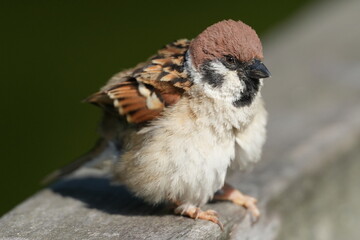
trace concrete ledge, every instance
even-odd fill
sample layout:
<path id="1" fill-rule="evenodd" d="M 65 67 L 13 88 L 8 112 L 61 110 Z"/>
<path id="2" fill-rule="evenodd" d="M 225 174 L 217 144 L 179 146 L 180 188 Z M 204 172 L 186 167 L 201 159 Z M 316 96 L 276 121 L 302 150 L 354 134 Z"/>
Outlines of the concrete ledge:
<path id="1" fill-rule="evenodd" d="M 349 215 L 343 218 L 350 222 L 359 222 L 359 211 L 353 198 L 360 195 L 360 191 L 354 182 L 359 182 L 360 164 L 353 160 L 360 157 L 358 150 L 360 135 L 360 49 L 358 45 L 360 41 L 360 32 L 354 30 L 354 24 L 360 21 L 360 2 L 354 1 L 333 2 L 328 1 L 301 14 L 268 37 L 265 46 L 266 62 L 274 77 L 265 82 L 264 94 L 270 114 L 269 132 L 262 163 L 256 166 L 253 171 L 232 176 L 229 181 L 244 192 L 258 198 L 263 215 L 259 223 L 252 225 L 246 211 L 240 207 L 225 202 L 211 203 L 207 206 L 219 211 L 226 230 L 222 233 L 216 224 L 204 221 L 197 221 L 173 215 L 161 206 L 154 208 L 133 197 L 123 187 L 111 185 L 102 172 L 96 169 L 84 168 L 75 175 L 61 181 L 41 191 L 15 208 L 0 219 L 0 239 L 228 239 L 276 239 L 335 239 L 340 236 L 335 227 L 337 222 L 335 214 L 324 214 L 333 206 L 352 206 L 352 211 L 346 208 Z M 338 231 L 351 236 L 357 236 L 356 229 L 343 225 Z M 308 218 L 317 224 L 307 224 Z M 326 201 L 328 195 L 332 200 Z M 337 213 L 342 209 L 335 208 Z"/>

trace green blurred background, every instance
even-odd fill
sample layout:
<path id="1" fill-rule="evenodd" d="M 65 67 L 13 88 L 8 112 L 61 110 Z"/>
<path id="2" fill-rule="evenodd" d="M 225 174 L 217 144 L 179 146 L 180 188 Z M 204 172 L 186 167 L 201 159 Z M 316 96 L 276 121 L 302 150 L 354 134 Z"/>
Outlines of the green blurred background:
<path id="1" fill-rule="evenodd" d="M 40 189 L 40 180 L 48 173 L 70 162 L 88 150 L 94 143 L 97 137 L 97 123 L 101 112 L 93 106 L 82 104 L 81 100 L 97 90 L 113 74 L 144 60 L 165 44 L 179 38 L 192 38 L 209 25 L 223 19 L 240 19 L 253 27 L 262 37 L 272 28 L 294 14 L 312 0 L 234 1 L 87 1 L 82 1 L 30 1 L 9 1 L 0 3 L 1 49 L 0 56 L 1 96 L 1 141 L 0 154 L 1 160 L 0 185 L 1 191 L 0 216 L 30 195 Z"/>

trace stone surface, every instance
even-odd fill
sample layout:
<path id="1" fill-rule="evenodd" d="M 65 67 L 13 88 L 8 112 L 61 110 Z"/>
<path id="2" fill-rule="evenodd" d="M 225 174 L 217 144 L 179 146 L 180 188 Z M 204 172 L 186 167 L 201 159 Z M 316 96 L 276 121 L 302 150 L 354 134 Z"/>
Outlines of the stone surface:
<path id="1" fill-rule="evenodd" d="M 360 235 L 360 230 L 359 226 L 360 218 L 360 208 L 359 206 L 360 192 L 359 184 L 360 180 L 360 142 L 355 151 L 338 156 L 338 161 L 334 161 L 324 168 L 321 174 L 305 175 L 302 180 L 284 194 L 270 203 L 268 208 L 282 220 L 282 222 L 278 240 L 293 240 L 314 239 L 319 240 L 358 239 Z"/>
<path id="2" fill-rule="evenodd" d="M 218 211 L 225 226 L 225 231 L 221 232 L 218 226 L 210 222 L 193 220 L 173 215 L 161 206 L 151 207 L 134 198 L 123 187 L 111 185 L 100 170 L 85 168 L 72 177 L 61 181 L 35 195 L 18 206 L 0 219 L 0 239 L 180 239 L 275 239 L 278 235 L 279 239 L 330 239 L 340 234 L 333 232 L 337 222 L 334 218 L 344 210 L 348 213 L 338 231 L 350 233 L 347 236 L 356 236 L 356 231 L 350 231 L 351 226 L 345 223 L 360 220 L 351 212 L 360 212 L 354 198 L 359 196 L 354 182 L 359 182 L 359 164 L 353 160 L 360 157 L 355 150 L 359 147 L 360 131 L 360 49 L 358 45 L 360 41 L 360 33 L 355 25 L 360 21 L 360 1 L 326 1 L 314 6 L 283 25 L 265 40 L 265 48 L 266 63 L 274 78 L 265 81 L 264 94 L 270 114 L 268 140 L 264 151 L 262 163 L 256 166 L 252 171 L 232 176 L 229 181 L 244 192 L 260 199 L 259 205 L 263 213 L 261 220 L 255 225 L 251 225 L 251 220 L 243 208 L 227 203 L 211 203 L 206 206 Z M 326 214 L 326 210 L 331 211 L 334 204 L 342 204 L 343 208 L 335 208 L 335 214 Z M 346 192 L 351 193 L 342 198 Z"/>

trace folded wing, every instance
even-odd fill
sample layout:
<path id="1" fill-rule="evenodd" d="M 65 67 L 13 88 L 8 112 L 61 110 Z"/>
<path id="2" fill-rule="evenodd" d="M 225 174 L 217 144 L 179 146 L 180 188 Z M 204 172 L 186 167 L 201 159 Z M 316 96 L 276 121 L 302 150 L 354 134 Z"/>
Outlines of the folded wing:
<path id="1" fill-rule="evenodd" d="M 115 75 L 101 91 L 89 97 L 86 101 L 100 106 L 104 108 L 111 108 L 119 113 L 120 115 L 125 117 L 128 122 L 138 124 L 147 122 L 160 116 L 163 109 L 176 103 L 187 90 L 191 87 L 192 83 L 188 78 L 183 66 L 187 49 L 189 44 L 188 40 L 182 39 L 167 45 L 165 48 L 160 50 L 157 55 L 153 57 L 147 62 L 142 64 L 131 70 L 127 70 Z"/>

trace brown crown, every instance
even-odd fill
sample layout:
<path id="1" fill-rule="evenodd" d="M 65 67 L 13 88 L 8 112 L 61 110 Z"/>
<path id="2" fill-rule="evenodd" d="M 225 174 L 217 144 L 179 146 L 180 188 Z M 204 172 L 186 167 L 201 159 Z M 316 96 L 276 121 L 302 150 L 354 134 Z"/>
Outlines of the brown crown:
<path id="1" fill-rule="evenodd" d="M 260 40 L 255 31 L 249 26 L 240 21 L 229 20 L 225 20 L 212 25 L 206 29 L 191 42 L 189 47 L 192 56 L 192 60 L 196 67 L 197 67 L 206 60 L 211 60 L 222 57 L 226 55 L 231 55 L 244 62 L 249 61 L 255 58 L 259 59 L 263 59 L 262 46 Z"/>

